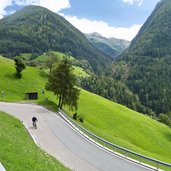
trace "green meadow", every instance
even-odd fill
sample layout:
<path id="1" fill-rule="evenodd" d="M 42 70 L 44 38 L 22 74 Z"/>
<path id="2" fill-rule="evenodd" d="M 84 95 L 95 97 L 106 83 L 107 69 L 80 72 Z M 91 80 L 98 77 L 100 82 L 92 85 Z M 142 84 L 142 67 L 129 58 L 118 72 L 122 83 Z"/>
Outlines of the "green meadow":
<path id="1" fill-rule="evenodd" d="M 45 83 L 47 80 L 47 74 L 42 70 L 38 68 L 31 67 L 27 67 L 27 69 L 22 72 L 23 77 L 21 78 L 23 79 L 17 79 L 15 76 L 15 67 L 14 62 L 8 59 L 1 57 L 0 58 L 0 93 L 3 91 L 5 92 L 5 97 L 3 97 L 0 95 L 0 100 L 3 101 L 19 101 L 24 100 L 25 96 L 25 93 L 30 92 L 39 92 L 40 99 L 41 97 L 42 99 L 44 95 L 40 93 L 44 88 L 45 90 Z"/>
<path id="2" fill-rule="evenodd" d="M 74 73 L 79 77 L 87 77 L 90 75 L 88 74 L 87 74 L 83 68 L 77 66 L 73 66 L 74 70 Z M 39 56 L 33 60 L 31 60 L 41 65 L 42 64 L 44 64 L 48 61 L 49 57 L 46 53 L 44 54 L 43 54 Z M 60 52 L 54 51 L 52 51 L 52 52 L 56 58 L 60 61 L 64 58 L 65 54 Z M 27 53 L 25 54 L 20 55 L 25 59 L 28 60 L 30 60 L 31 56 L 32 55 L 28 53 L 27 55 Z M 70 61 L 71 59 L 71 61 L 75 59 L 73 56 L 69 56 L 70 57 L 68 57 Z"/>
<path id="3" fill-rule="evenodd" d="M 85 121 L 81 125 L 97 135 L 113 143 L 131 150 L 148 156 L 153 158 L 171 163 L 171 129 L 165 125 L 158 122 L 144 115 L 127 108 L 119 104 L 112 102 L 92 93 L 82 90 L 79 102 L 78 114 L 85 116 Z M 67 111 L 71 116 L 73 116 L 71 112 Z"/>
<path id="4" fill-rule="evenodd" d="M 38 62 L 46 62 L 48 60 L 49 56 L 45 53 L 41 55 L 34 59 L 33 61 Z M 65 55 L 64 53 L 58 52 L 56 51 L 52 51 L 53 54 L 59 61 L 63 59 Z M 68 56 L 71 61 L 72 59 L 73 61 L 74 57 L 70 56 Z M 22 57 L 23 55 L 23 57 L 27 55 L 23 54 Z"/>
<path id="5" fill-rule="evenodd" d="M 162 124 L 144 115 L 129 109 L 123 106 L 105 99 L 101 97 L 83 90 L 81 90 L 78 109 L 77 114 L 85 116 L 84 123 L 77 122 L 81 125 L 97 135 L 113 143 L 131 150 L 156 159 L 171 163 L 171 129 L 165 125 Z M 38 68 L 28 67 L 23 72 L 23 78 L 20 80 L 15 78 L 15 72 L 14 63 L 10 60 L 0 57 L 0 92 L 4 89 L 6 96 L 4 97 L 0 97 L 0 101 L 25 101 L 24 96 L 25 93 L 31 91 L 35 91 L 39 92 L 39 100 L 34 102 L 44 105 L 49 108 L 53 109 L 57 101 L 55 96 L 50 92 L 45 91 L 45 95 L 40 92 L 44 89 L 44 86 L 47 81 L 47 73 L 43 70 Z M 71 117 L 74 112 L 68 111 L 66 106 L 65 110 Z M 48 97 L 49 101 L 44 101 L 44 97 Z"/>

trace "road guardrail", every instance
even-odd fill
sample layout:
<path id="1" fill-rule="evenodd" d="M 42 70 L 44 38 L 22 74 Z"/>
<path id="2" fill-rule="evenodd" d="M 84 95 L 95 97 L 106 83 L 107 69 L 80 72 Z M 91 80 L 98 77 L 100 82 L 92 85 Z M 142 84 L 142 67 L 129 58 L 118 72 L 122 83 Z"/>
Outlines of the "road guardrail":
<path id="1" fill-rule="evenodd" d="M 59 108 L 59 112 L 65 121 L 67 121 L 71 126 L 80 131 L 84 134 L 85 134 L 85 138 L 89 138 L 89 140 L 93 140 L 102 147 L 102 146 L 109 151 L 115 153 L 120 153 L 120 155 L 118 155 L 127 159 L 129 159 L 134 162 L 142 165 L 146 167 L 150 168 L 154 170 L 160 170 L 160 169 L 164 170 L 167 168 L 168 171 L 170 170 L 171 171 L 171 164 L 154 159 L 140 154 L 127 149 L 112 143 L 107 141 L 106 140 L 101 138 L 94 134 L 82 127 L 70 118 L 65 112 L 60 109 Z M 164 168 L 161 167 L 165 166 L 164 167 Z"/>

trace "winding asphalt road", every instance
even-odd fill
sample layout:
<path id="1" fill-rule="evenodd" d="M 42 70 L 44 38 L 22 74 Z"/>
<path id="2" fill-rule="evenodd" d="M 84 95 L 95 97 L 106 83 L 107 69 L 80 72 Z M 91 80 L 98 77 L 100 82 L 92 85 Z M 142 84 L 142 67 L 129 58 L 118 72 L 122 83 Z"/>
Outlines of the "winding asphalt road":
<path id="1" fill-rule="evenodd" d="M 73 170 L 78 171 L 146 171 L 150 169 L 148 169 L 124 159 L 118 157 L 101 149 L 82 137 L 81 135 L 74 130 L 64 121 L 57 115 L 42 107 L 32 104 L 28 104 L 10 103 L 0 102 L 0 110 L 8 113 L 16 117 L 22 121 L 28 129 L 33 136 L 36 143 L 44 150 L 49 154 L 50 154 L 56 158 L 66 166 Z M 31 119 L 35 115 L 38 119 L 38 129 L 33 129 Z"/>

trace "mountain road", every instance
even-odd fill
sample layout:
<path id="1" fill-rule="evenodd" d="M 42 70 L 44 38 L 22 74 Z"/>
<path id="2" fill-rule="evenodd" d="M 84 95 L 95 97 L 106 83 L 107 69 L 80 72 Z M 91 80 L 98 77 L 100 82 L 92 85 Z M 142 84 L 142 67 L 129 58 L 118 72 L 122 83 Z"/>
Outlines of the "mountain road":
<path id="1" fill-rule="evenodd" d="M 134 163 L 130 161 L 119 157 L 100 148 L 84 138 L 70 126 L 61 118 L 56 114 L 40 106 L 33 104 L 10 103 L 0 102 L 0 111 L 3 111 L 17 118 L 23 122 L 26 127 L 39 147 L 49 154 L 53 156 L 67 167 L 72 170 L 79 171 L 145 171 L 150 170 L 140 165 Z M 31 120 L 33 116 L 37 117 L 38 121 L 37 125 L 38 127 L 37 129 L 33 129 L 32 124 L 32 120 Z"/>

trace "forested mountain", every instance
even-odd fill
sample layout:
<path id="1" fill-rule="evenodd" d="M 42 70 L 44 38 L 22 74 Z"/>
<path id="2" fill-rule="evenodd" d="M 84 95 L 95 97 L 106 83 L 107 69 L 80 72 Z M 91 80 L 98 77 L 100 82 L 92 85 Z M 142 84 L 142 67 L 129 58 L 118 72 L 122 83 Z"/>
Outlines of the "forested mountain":
<path id="1" fill-rule="evenodd" d="M 108 56 L 104 54 L 93 46 L 87 39 L 84 34 L 83 34 L 74 27 L 62 17 L 42 7 L 38 6 L 27 6 L 21 10 L 11 15 L 0 20 L 0 54 L 8 57 L 12 57 L 21 53 L 32 53 L 34 57 L 37 54 L 41 54 L 50 50 L 54 50 L 62 52 L 69 52 L 78 59 L 83 59 L 87 60 L 95 71 L 101 71 L 102 68 L 105 68 L 112 59 Z"/>
<path id="2" fill-rule="evenodd" d="M 156 7 L 148 19 L 139 31 L 138 35 L 134 38 L 129 47 L 119 58 L 117 63 L 111 65 L 108 71 L 115 79 L 121 80 L 136 94 L 138 94 L 141 103 L 146 106 L 152 109 L 156 114 L 163 113 L 167 113 L 171 111 L 171 0 L 163 0 L 158 3 Z M 117 68 L 121 63 L 124 64 L 121 68 Z"/>
<path id="3" fill-rule="evenodd" d="M 97 33 L 92 33 L 88 34 L 85 34 L 89 41 L 97 48 L 106 54 L 112 57 L 113 58 L 115 58 L 120 54 L 129 46 L 130 42 L 125 40 L 113 38 L 108 38 L 104 37 Z"/>

